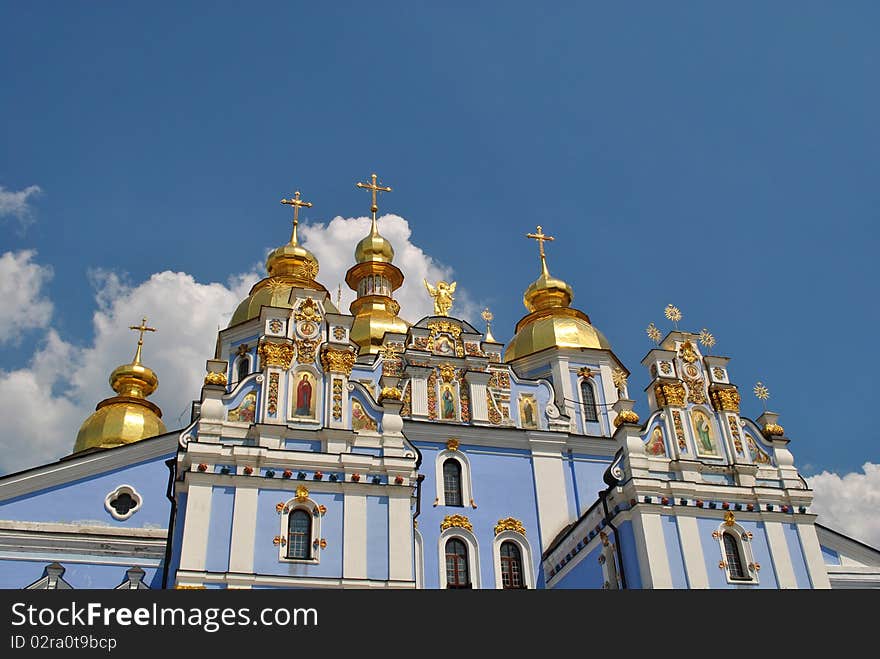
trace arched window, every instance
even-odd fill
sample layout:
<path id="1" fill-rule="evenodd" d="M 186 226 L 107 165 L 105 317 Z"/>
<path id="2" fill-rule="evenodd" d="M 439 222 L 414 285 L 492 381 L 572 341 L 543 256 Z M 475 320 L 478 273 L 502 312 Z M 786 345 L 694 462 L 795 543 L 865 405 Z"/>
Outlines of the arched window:
<path id="1" fill-rule="evenodd" d="M 290 513 L 288 520 L 288 541 L 287 546 L 288 552 L 287 557 L 293 559 L 310 559 L 311 555 L 310 551 L 311 539 L 311 516 L 304 510 L 298 509 Z"/>
<path id="2" fill-rule="evenodd" d="M 247 357 L 243 356 L 239 360 L 237 370 L 237 381 L 240 382 L 249 375 L 249 361 Z"/>
<path id="3" fill-rule="evenodd" d="M 584 420 L 590 422 L 599 422 L 593 386 L 585 378 L 581 383 L 581 390 L 584 413 Z"/>
<path id="4" fill-rule="evenodd" d="M 457 460 L 450 458 L 444 462 L 443 469 L 443 476 L 445 499 L 445 505 L 450 506 L 462 506 L 462 481 L 461 466 Z"/>
<path id="5" fill-rule="evenodd" d="M 502 583 L 503 589 L 521 589 L 526 588 L 523 571 L 521 552 L 517 544 L 511 541 L 504 541 L 500 548 L 500 552 Z"/>
<path id="6" fill-rule="evenodd" d="M 447 588 L 472 588 L 469 575 L 467 548 L 464 542 L 457 538 L 450 538 L 446 544 L 446 574 Z"/>
<path id="7" fill-rule="evenodd" d="M 722 537 L 726 564 L 729 577 L 732 580 L 741 580 L 748 581 L 752 579 L 745 571 L 737 540 L 730 532 L 724 532 Z"/>

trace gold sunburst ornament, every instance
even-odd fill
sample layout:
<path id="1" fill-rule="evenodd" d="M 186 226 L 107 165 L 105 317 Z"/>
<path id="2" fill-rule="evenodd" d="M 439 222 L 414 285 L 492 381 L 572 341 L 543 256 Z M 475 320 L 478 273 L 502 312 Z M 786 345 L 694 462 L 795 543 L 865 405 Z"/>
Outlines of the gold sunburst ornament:
<path id="1" fill-rule="evenodd" d="M 712 349 L 711 348 L 715 345 L 716 341 L 714 336 L 705 328 L 700 331 L 699 340 L 700 344 L 707 348 L 707 351 Z"/>
<path id="2" fill-rule="evenodd" d="M 753 390 L 754 395 L 761 400 L 766 412 L 766 401 L 770 398 L 770 393 L 767 387 L 761 382 L 757 382 Z"/>
<path id="3" fill-rule="evenodd" d="M 670 303 L 666 306 L 664 311 L 665 317 L 673 323 L 676 330 L 678 330 L 678 322 L 682 320 L 682 314 L 679 308 Z"/>
<path id="4" fill-rule="evenodd" d="M 646 329 L 646 332 L 649 338 L 655 345 L 659 345 L 661 337 L 661 332 L 652 321 Z"/>
<path id="5" fill-rule="evenodd" d="M 623 392 L 627 385 L 627 377 L 626 372 L 619 368 L 616 368 L 612 373 L 612 380 L 615 386 L 619 392 Z"/>

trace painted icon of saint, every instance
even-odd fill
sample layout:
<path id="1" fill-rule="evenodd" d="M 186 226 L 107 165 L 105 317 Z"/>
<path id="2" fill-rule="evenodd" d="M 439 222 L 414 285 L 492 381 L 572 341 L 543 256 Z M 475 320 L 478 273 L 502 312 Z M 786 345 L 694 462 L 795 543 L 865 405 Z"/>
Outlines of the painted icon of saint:
<path id="1" fill-rule="evenodd" d="M 455 419 L 454 397 L 450 387 L 448 386 L 443 388 L 441 399 L 442 404 L 441 413 L 443 419 Z"/>
<path id="2" fill-rule="evenodd" d="M 646 445 L 646 452 L 650 455 L 664 455 L 666 454 L 662 430 L 658 427 L 653 430 L 651 437 Z"/>
<path id="3" fill-rule="evenodd" d="M 711 454 L 717 453 L 712 436 L 708 420 L 705 415 L 701 413 L 697 413 L 694 417 L 694 426 L 700 442 L 700 447 L 703 452 Z"/>
<path id="4" fill-rule="evenodd" d="M 311 416 L 312 385 L 307 374 L 303 373 L 300 380 L 297 385 L 296 390 L 296 405 L 294 415 L 299 416 Z"/>

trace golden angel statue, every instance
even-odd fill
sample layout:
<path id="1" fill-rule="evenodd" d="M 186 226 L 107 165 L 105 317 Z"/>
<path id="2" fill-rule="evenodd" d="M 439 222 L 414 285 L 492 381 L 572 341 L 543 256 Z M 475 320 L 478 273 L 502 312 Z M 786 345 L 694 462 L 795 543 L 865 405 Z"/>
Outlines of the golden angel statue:
<path id="1" fill-rule="evenodd" d="M 453 294 L 455 291 L 457 282 L 448 283 L 442 280 L 437 283 L 435 288 L 424 279 L 425 286 L 434 303 L 434 315 L 439 316 L 447 316 L 454 300 Z"/>

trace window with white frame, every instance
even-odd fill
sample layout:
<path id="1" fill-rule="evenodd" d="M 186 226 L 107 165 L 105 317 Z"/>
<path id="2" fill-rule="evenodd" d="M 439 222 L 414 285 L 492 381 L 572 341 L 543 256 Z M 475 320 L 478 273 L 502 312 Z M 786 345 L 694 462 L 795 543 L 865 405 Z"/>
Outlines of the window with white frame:
<path id="1" fill-rule="evenodd" d="M 495 576 L 495 588 L 500 589 L 534 589 L 535 585 L 531 547 L 524 535 L 515 531 L 505 530 L 496 535 L 493 545 Z"/>
<path id="2" fill-rule="evenodd" d="M 285 504 L 281 510 L 281 534 L 276 538 L 276 542 L 279 546 L 279 559 L 283 561 L 289 561 L 318 563 L 323 542 L 320 534 L 321 520 L 326 508 L 318 505 L 310 498 L 296 498 Z"/>
<path id="3" fill-rule="evenodd" d="M 453 527 L 445 530 L 438 539 L 439 569 L 439 585 L 441 589 L 479 589 L 481 581 L 480 576 L 478 546 L 476 538 L 471 531 L 460 527 Z"/>
<path id="4" fill-rule="evenodd" d="M 436 497 L 434 505 L 457 507 L 468 506 L 474 506 L 473 486 L 469 461 L 460 449 L 452 450 L 447 449 L 440 452 L 437 457 L 436 464 Z"/>
<path id="5" fill-rule="evenodd" d="M 585 422 L 598 422 L 599 420 L 594 387 L 588 379 L 582 378 L 580 387 L 584 419 Z"/>
<path id="6" fill-rule="evenodd" d="M 718 540 L 721 559 L 718 567 L 724 569 L 728 583 L 735 584 L 741 584 L 758 583 L 758 573 L 761 567 L 754 559 L 751 546 L 752 534 L 734 522 L 730 523 L 725 520 L 712 535 Z"/>

